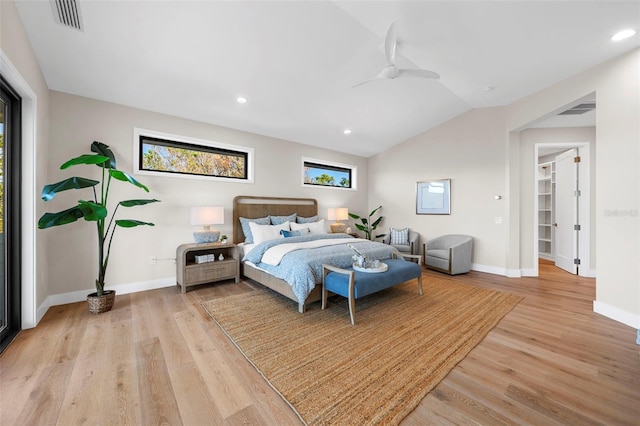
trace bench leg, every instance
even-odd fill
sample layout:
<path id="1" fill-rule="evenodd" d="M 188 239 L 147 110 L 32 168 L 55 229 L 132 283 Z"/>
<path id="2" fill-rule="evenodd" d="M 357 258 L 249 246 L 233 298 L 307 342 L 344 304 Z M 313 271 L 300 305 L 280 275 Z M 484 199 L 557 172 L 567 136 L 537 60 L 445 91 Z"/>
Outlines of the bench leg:
<path id="1" fill-rule="evenodd" d="M 352 326 L 355 325 L 355 316 L 354 318 L 355 312 L 355 299 L 350 297 L 348 303 L 349 301 L 349 306 L 350 318 Z"/>
<path id="2" fill-rule="evenodd" d="M 355 324 L 355 280 L 353 274 L 350 278 L 349 283 L 349 295 L 348 300 L 349 306 L 350 318 L 352 326 L 356 325 Z"/>

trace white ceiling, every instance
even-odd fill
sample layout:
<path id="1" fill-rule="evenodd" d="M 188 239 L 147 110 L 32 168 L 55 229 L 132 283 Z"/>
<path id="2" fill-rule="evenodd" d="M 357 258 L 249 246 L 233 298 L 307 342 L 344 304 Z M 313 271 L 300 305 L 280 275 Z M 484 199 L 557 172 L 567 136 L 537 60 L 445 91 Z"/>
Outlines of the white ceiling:
<path id="1" fill-rule="evenodd" d="M 505 105 L 639 46 L 639 36 L 615 44 L 608 38 L 619 29 L 640 27 L 640 1 L 405 1 L 298 1 L 78 1 L 84 31 L 67 28 L 54 20 L 53 8 L 48 1 L 17 1 L 17 6 L 50 90 L 60 91 L 367 157 L 396 145 L 472 108 Z M 377 80 L 358 87 L 351 87 L 374 76 L 386 63 L 382 44 L 392 21 L 397 21 L 399 41 L 397 64 L 404 68 L 419 67 L 439 72 L 441 80 L 415 79 Z M 240 94 L 249 98 L 249 103 L 240 106 L 235 100 Z M 345 127 L 353 130 L 351 135 L 343 135 Z"/>

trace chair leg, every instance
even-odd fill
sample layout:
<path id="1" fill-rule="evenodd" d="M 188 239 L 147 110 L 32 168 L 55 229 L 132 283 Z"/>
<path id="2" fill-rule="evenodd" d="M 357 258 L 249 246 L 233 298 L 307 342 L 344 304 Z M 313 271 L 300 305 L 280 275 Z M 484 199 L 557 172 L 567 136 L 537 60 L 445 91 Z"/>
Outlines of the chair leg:
<path id="1" fill-rule="evenodd" d="M 418 278 L 418 287 L 419 295 L 423 295 L 422 282 L 422 273 Z"/>

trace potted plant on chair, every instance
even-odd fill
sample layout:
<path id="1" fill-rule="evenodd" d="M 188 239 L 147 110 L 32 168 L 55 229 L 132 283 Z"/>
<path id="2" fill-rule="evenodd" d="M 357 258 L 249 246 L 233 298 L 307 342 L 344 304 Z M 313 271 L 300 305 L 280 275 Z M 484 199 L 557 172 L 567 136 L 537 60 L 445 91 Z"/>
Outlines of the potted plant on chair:
<path id="1" fill-rule="evenodd" d="M 69 224 L 81 218 L 96 223 L 98 248 L 98 273 L 95 282 L 96 292 L 89 294 L 87 298 L 90 312 L 97 313 L 106 312 L 112 308 L 115 297 L 115 290 L 104 290 L 106 274 L 114 235 L 117 227 L 128 228 L 146 225 L 154 227 L 153 223 L 130 219 L 124 219 L 114 220 L 118 207 L 130 207 L 159 202 L 155 199 L 139 199 L 120 201 L 115 207 L 109 218 L 107 206 L 112 179 L 130 183 L 149 193 L 148 188 L 126 173 L 117 169 L 115 156 L 108 146 L 95 140 L 91 146 L 91 151 L 95 154 L 84 154 L 62 164 L 61 169 L 65 169 L 78 165 L 96 165 L 101 168 L 101 181 L 80 177 L 72 177 L 56 183 L 47 185 L 42 189 L 42 200 L 49 201 L 61 192 L 72 189 L 93 188 L 93 199 L 88 201 L 84 200 L 79 200 L 76 205 L 68 209 L 55 213 L 46 213 L 38 220 L 38 228 L 42 229 Z M 98 190 L 96 193 L 96 187 L 99 183 Z"/>

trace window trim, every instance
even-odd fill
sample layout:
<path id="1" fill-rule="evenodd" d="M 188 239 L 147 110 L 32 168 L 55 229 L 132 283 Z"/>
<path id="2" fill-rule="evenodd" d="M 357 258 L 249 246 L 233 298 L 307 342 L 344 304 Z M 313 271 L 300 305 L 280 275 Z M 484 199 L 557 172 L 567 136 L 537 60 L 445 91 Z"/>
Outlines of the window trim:
<path id="1" fill-rule="evenodd" d="M 232 183 L 254 183 L 254 149 L 247 147 L 183 136 L 145 129 L 134 127 L 133 144 L 133 174 L 142 175 L 188 179 L 205 180 Z M 154 139 L 158 139 L 198 146 L 240 152 L 246 154 L 247 179 L 188 174 L 172 172 L 145 170 L 140 168 L 140 136 Z"/>
<path id="2" fill-rule="evenodd" d="M 301 166 L 301 181 L 303 187 L 314 188 L 323 188 L 344 190 L 353 191 L 357 191 L 357 173 L 358 167 L 354 165 L 335 162 L 306 157 L 302 157 Z M 351 186 L 350 188 L 339 186 L 329 186 L 305 183 L 304 176 L 305 163 L 312 163 L 321 166 L 325 166 L 328 168 L 335 167 L 333 168 L 349 169 L 351 172 Z"/>

